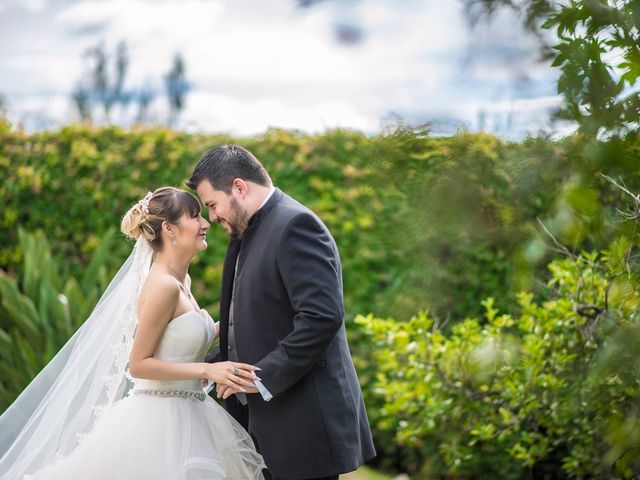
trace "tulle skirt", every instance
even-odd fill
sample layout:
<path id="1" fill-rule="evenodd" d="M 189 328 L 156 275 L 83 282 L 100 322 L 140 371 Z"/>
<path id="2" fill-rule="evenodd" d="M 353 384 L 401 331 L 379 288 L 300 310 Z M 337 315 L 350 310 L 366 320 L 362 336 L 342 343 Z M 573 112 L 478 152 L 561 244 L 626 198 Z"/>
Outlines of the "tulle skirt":
<path id="1" fill-rule="evenodd" d="M 24 480 L 203 480 L 207 479 L 244 480 L 263 479 L 262 469 L 266 467 L 261 456 L 256 451 L 251 437 L 227 412 L 208 396 L 202 401 L 191 398 L 132 395 L 118 402 L 101 415 L 92 431 L 80 440 L 79 444 L 69 456 L 58 459 L 46 467 L 33 474 L 24 476 Z"/>

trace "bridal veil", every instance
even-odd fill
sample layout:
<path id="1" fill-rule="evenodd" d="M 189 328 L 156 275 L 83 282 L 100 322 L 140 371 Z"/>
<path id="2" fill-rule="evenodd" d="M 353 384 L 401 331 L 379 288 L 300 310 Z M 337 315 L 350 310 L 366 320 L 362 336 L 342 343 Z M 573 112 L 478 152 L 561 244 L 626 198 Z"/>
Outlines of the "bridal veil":
<path id="1" fill-rule="evenodd" d="M 128 360 L 137 323 L 137 302 L 141 288 L 149 272 L 153 254 L 152 248 L 144 238 L 139 237 L 132 252 L 109 285 L 90 316 L 59 352 L 0 417 L 0 480 L 15 480 L 50 463 L 59 456 L 66 456 L 75 448 L 83 435 L 90 431 L 101 412 L 126 394 L 132 383 L 127 373 Z"/>

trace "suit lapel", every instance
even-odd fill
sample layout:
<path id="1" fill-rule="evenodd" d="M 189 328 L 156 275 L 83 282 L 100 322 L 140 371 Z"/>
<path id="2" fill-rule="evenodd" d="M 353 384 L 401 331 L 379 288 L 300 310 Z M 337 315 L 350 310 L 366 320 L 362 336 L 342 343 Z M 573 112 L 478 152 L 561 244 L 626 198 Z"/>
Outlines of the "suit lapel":
<path id="1" fill-rule="evenodd" d="M 241 240 L 230 240 L 224 262 L 222 280 L 220 306 L 220 354 L 222 360 L 228 360 L 228 331 L 229 311 L 233 286 L 233 281 L 235 273 L 236 260 L 240 250 Z"/>

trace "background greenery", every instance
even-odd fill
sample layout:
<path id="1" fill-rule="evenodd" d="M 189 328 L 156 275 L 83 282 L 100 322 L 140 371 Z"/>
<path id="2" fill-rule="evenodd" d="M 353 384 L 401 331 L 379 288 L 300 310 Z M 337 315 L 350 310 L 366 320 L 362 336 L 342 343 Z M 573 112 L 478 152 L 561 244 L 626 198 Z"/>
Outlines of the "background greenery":
<path id="1" fill-rule="evenodd" d="M 166 130 L 129 131 L 70 126 L 59 131 L 27 135 L 3 123 L 0 132 L 0 187 L 3 201 L 0 251 L 4 273 L 0 280 L 1 399 L 4 409 L 86 316 L 131 246 L 114 228 L 129 205 L 160 184 L 181 185 L 204 150 L 230 140 L 247 146 L 264 162 L 278 186 L 318 212 L 335 236 L 343 257 L 348 326 L 378 448 L 380 467 L 408 471 L 420 478 L 473 477 L 490 472 L 499 478 L 520 478 L 546 471 L 581 477 L 621 468 L 633 473 L 636 429 L 634 400 L 638 394 L 635 375 L 619 371 L 620 362 L 606 362 L 613 355 L 627 355 L 636 327 L 635 221 L 616 214 L 616 208 L 635 207 L 634 199 L 597 173 L 626 178 L 629 189 L 637 188 L 637 137 L 631 136 L 600 141 L 577 135 L 558 142 L 536 137 L 519 143 L 501 141 L 489 135 L 464 133 L 448 138 L 430 137 L 427 131 L 400 130 L 373 138 L 345 130 L 312 136 L 276 130 L 248 139 L 180 134 Z M 209 249 L 196 258 L 193 274 L 198 297 L 215 313 L 227 234 L 215 227 L 210 234 Z M 538 220 L 562 243 L 597 253 L 559 259 Z M 603 308 L 605 286 L 615 275 L 626 277 L 618 281 Z M 625 340 L 621 345 L 605 349 L 612 337 Z"/>

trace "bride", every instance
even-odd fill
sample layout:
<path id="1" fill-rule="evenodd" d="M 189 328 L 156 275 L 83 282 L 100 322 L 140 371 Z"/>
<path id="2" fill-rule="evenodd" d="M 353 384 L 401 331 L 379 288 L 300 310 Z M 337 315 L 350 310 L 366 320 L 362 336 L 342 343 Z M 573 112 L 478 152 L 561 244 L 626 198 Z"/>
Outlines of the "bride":
<path id="1" fill-rule="evenodd" d="M 202 387 L 203 380 L 227 385 L 238 391 L 254 386 L 256 366 L 232 362 L 204 363 L 204 355 L 217 334 L 217 326 L 205 310 L 200 309 L 190 292 L 189 263 L 196 253 L 207 248 L 206 235 L 209 225 L 200 214 L 200 203 L 191 193 L 170 187 L 163 187 L 149 193 L 126 213 L 122 221 L 121 232 L 137 240 L 132 253 L 116 275 L 85 323 L 0 418 L 0 480 L 95 480 L 262 479 L 262 469 L 266 467 L 247 432 L 221 407 L 205 393 Z"/>

